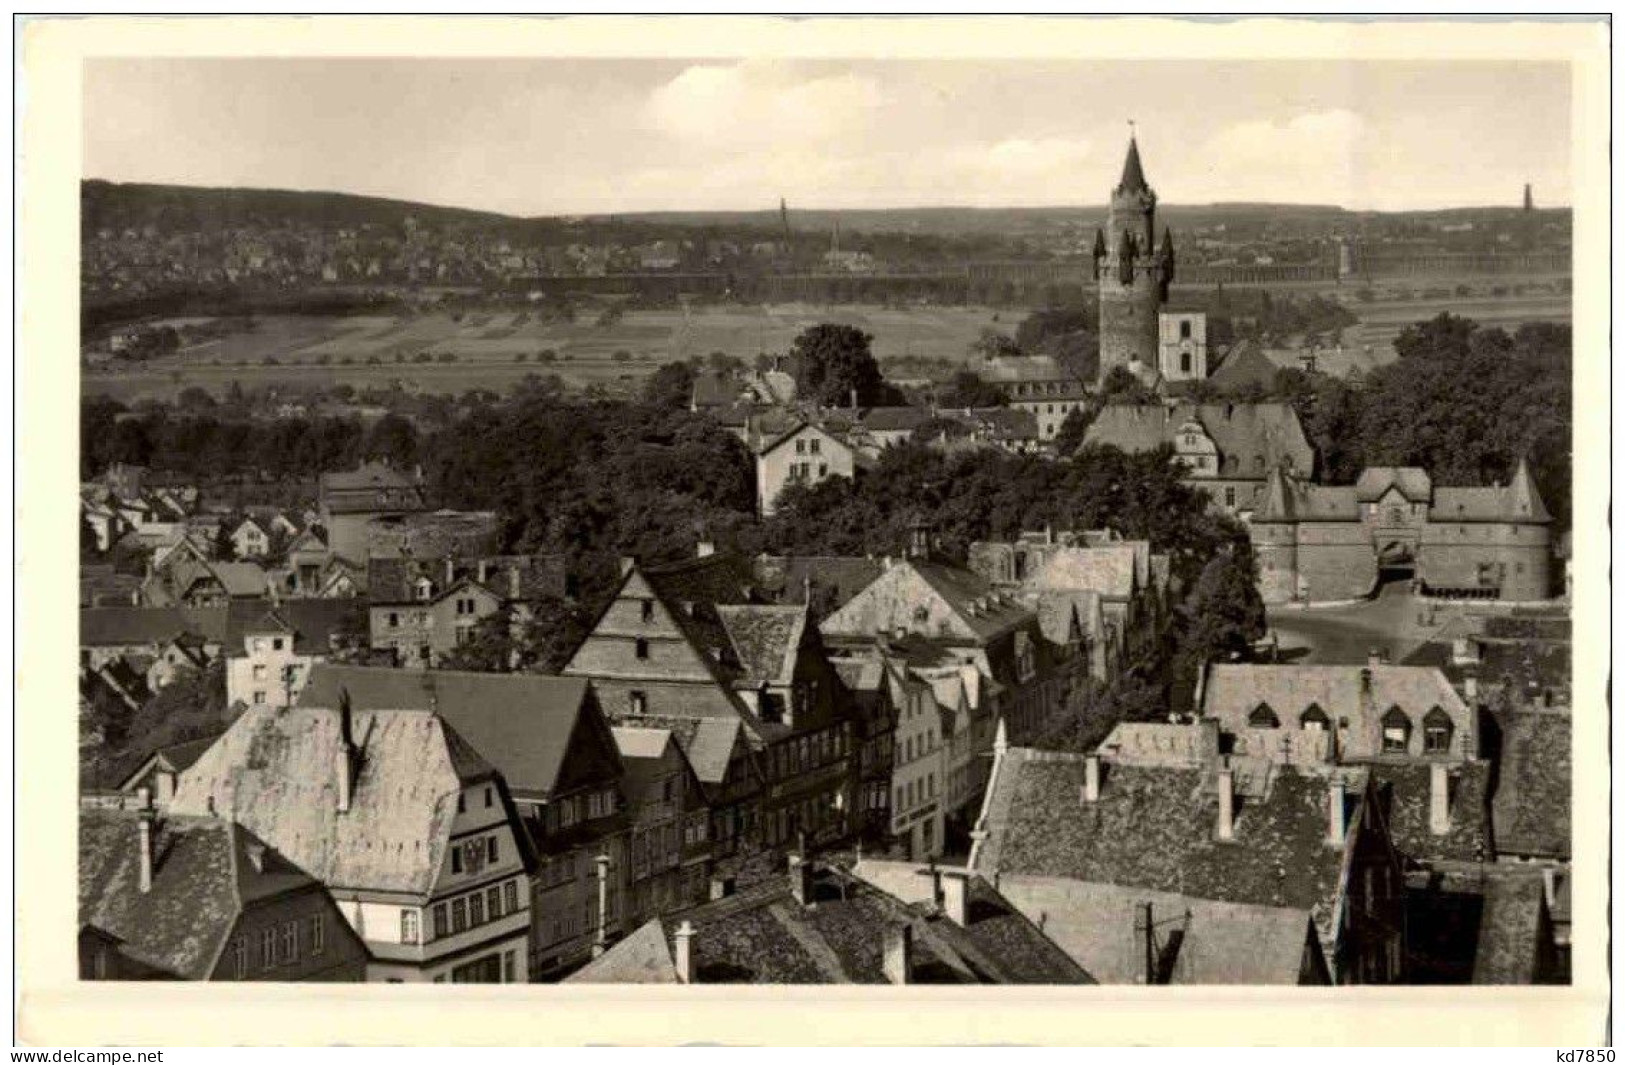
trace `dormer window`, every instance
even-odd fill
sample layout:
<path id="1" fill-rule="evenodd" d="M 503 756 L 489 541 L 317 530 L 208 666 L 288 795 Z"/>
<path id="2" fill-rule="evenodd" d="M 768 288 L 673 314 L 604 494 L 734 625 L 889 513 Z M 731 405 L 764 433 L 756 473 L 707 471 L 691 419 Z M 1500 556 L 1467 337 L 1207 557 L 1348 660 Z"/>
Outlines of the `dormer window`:
<path id="1" fill-rule="evenodd" d="M 415 584 L 417 598 L 421 601 L 427 601 L 432 597 L 433 585 L 431 581 L 427 578 L 419 578 Z"/>
<path id="2" fill-rule="evenodd" d="M 1454 722 L 1440 706 L 1433 706 L 1424 717 L 1424 752 L 1430 754 L 1447 754 L 1451 749 L 1454 730 Z"/>
<path id="3" fill-rule="evenodd" d="M 1390 707 L 1382 719 L 1382 752 L 1387 753 L 1405 753 L 1408 749 L 1411 730 L 1411 723 L 1408 716 L 1396 705 Z"/>
<path id="4" fill-rule="evenodd" d="M 1249 713 L 1248 722 L 1250 728 L 1278 728 L 1280 724 L 1278 717 L 1267 703 L 1260 703 Z"/>
<path id="5" fill-rule="evenodd" d="M 1330 726 L 1329 718 L 1318 704 L 1311 704 L 1303 713 L 1300 718 L 1301 727 L 1306 731 L 1327 731 Z"/>

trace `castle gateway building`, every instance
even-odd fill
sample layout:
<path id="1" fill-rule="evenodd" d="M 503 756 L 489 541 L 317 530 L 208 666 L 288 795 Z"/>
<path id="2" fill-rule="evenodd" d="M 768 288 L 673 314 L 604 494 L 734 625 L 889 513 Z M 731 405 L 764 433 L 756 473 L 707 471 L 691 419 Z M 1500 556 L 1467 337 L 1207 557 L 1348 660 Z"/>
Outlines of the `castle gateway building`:
<path id="1" fill-rule="evenodd" d="M 1543 600 L 1550 596 L 1550 520 L 1525 463 L 1520 462 L 1509 485 L 1485 487 L 1435 487 L 1424 469 L 1382 466 L 1365 470 L 1355 485 L 1327 486 L 1297 482 L 1277 468 L 1270 476 L 1250 521 L 1250 533 L 1259 561 L 1261 595 L 1268 604 L 1296 600 L 1341 600 L 1369 595 L 1385 578 L 1415 579 L 1426 594 L 1523 601 Z"/>

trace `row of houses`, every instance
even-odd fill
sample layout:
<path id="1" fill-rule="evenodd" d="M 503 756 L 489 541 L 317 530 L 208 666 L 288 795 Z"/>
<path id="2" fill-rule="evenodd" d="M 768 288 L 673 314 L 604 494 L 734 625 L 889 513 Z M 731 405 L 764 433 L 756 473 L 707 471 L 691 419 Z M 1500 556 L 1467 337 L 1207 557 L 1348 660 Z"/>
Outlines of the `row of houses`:
<path id="1" fill-rule="evenodd" d="M 1069 646 L 1052 646 L 1035 610 L 976 575 L 928 558 L 922 554 L 897 560 L 744 560 L 715 553 L 659 570 L 626 563 L 621 585 L 560 677 L 473 674 L 300 662 L 302 684 L 251 698 L 219 741 L 157 752 L 101 801 L 124 802 L 145 787 L 167 814 L 222 817 L 240 825 L 326 885 L 369 951 L 369 973 L 376 979 L 543 979 L 567 970 L 645 922 L 782 867 L 783 855 L 855 840 L 921 860 L 946 850 L 949 817 L 965 823 L 978 801 L 998 720 L 1037 730 L 1074 682 L 1095 667 L 1075 617 Z M 253 620 L 239 607 L 234 628 L 245 650 L 230 668 L 249 685 L 275 682 L 267 655 L 301 655 L 298 634 Z M 497 921 L 487 939 L 465 934 L 515 907 L 469 896 L 464 867 L 506 877 L 510 853 L 532 879 L 516 885 L 530 918 Z M 202 614 L 175 608 L 169 621 L 233 631 L 233 609 Z M 377 906 L 409 890 L 415 918 L 394 914 L 380 927 Z M 844 587 L 851 597 L 822 612 L 842 570 L 873 573 Z M 337 601 L 289 600 L 281 611 L 330 609 Z M 451 857 L 433 842 L 441 828 L 465 850 Z M 408 800 L 430 802 L 441 814 L 399 812 Z M 127 650 L 92 632 L 101 656 Z M 477 855 L 463 837 L 485 839 Z"/>

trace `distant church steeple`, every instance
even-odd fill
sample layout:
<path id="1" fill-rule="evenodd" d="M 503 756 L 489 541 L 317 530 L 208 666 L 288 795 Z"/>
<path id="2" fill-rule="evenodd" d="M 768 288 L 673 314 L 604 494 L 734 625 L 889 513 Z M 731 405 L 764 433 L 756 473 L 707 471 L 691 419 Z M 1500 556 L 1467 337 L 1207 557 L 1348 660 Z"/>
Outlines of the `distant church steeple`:
<path id="1" fill-rule="evenodd" d="M 1532 186 L 1529 182 L 1524 185 L 1523 202 L 1523 209 L 1527 212 L 1534 210 L 1534 206 L 1532 194 Z"/>

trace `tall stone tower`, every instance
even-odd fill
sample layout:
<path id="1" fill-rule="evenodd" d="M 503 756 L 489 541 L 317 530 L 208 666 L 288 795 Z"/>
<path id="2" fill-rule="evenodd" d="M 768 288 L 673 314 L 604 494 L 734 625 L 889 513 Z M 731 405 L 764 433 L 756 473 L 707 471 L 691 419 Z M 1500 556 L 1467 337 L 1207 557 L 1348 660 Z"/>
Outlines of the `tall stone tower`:
<path id="1" fill-rule="evenodd" d="M 1165 227 L 1159 246 L 1155 226 L 1156 195 L 1145 180 L 1137 145 L 1132 136 L 1120 181 L 1112 194 L 1106 229 L 1097 233 L 1093 263 L 1099 290 L 1099 380 L 1103 382 L 1112 369 L 1136 361 L 1148 367 L 1157 366 L 1159 343 L 1159 311 L 1167 300 L 1168 288 L 1175 269 L 1171 234 Z"/>

